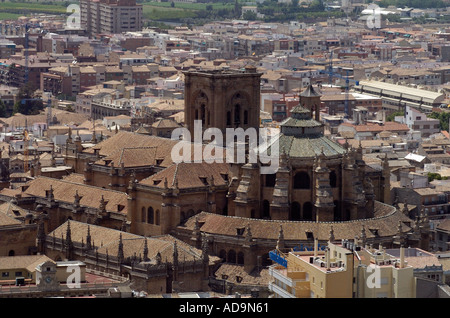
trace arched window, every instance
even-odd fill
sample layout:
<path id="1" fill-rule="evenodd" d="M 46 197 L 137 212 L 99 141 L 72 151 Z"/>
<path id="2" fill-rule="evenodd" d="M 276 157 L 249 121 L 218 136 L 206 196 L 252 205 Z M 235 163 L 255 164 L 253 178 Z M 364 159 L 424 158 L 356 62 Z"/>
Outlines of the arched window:
<path id="1" fill-rule="evenodd" d="M 333 171 L 335 170 L 331 171 L 329 175 L 330 185 L 333 189 L 334 188 L 337 186 L 337 176 L 335 171 Z"/>
<path id="2" fill-rule="evenodd" d="M 219 256 L 222 260 L 222 262 L 226 262 L 227 254 L 225 250 L 220 250 L 219 254 L 218 254 Z"/>
<path id="3" fill-rule="evenodd" d="M 298 172 L 294 177 L 293 188 L 296 189 L 310 189 L 310 178 L 308 174 L 308 173 L 301 171 L 303 172 Z"/>
<path id="4" fill-rule="evenodd" d="M 336 199 L 334 202 L 335 207 L 334 208 L 334 221 L 339 221 L 341 220 L 340 211 L 339 203 Z"/>
<path id="5" fill-rule="evenodd" d="M 244 265 L 244 254 L 243 252 L 239 252 L 237 256 L 237 264 L 240 265 Z"/>
<path id="6" fill-rule="evenodd" d="M 8 252 L 8 256 L 15 256 L 15 251 L 13 250 L 11 250 Z"/>
<path id="7" fill-rule="evenodd" d="M 263 210 L 262 217 L 265 218 L 270 218 L 270 202 L 268 200 L 264 200 L 263 203 Z"/>
<path id="8" fill-rule="evenodd" d="M 189 218 L 195 215 L 195 214 L 194 210 L 191 209 L 187 211 L 186 218 Z"/>
<path id="9" fill-rule="evenodd" d="M 346 221 L 350 220 L 350 214 L 351 214 L 349 209 L 346 209 L 345 212 L 344 217 L 344 221 Z"/>
<path id="10" fill-rule="evenodd" d="M 265 182 L 266 180 L 265 185 L 267 187 L 274 187 L 276 182 L 276 174 L 266 174 L 265 177 Z"/>
<path id="11" fill-rule="evenodd" d="M 156 210 L 155 215 L 155 223 L 156 225 L 160 225 L 160 211 L 158 210 Z"/>
<path id="12" fill-rule="evenodd" d="M 201 120 L 203 125 L 205 124 L 206 112 L 205 106 L 206 105 L 202 104 L 200 110 Z"/>
<path id="13" fill-rule="evenodd" d="M 227 256 L 227 262 L 230 263 L 236 263 L 236 252 L 233 250 L 229 250 Z"/>
<path id="14" fill-rule="evenodd" d="M 147 223 L 152 224 L 154 223 L 154 211 L 152 207 L 149 207 L 147 211 Z"/>
<path id="15" fill-rule="evenodd" d="M 186 220 L 186 216 L 184 211 L 183 210 L 180 214 L 180 223 L 184 222 Z"/>
<path id="16" fill-rule="evenodd" d="M 290 219 L 296 221 L 301 219 L 301 205 L 297 202 L 293 202 L 291 205 L 291 215 Z"/>
<path id="17" fill-rule="evenodd" d="M 244 112 L 244 124 L 248 124 L 248 112 L 246 109 Z"/>
<path id="18" fill-rule="evenodd" d="M 234 124 L 236 125 L 240 124 L 240 113 L 241 109 L 239 104 L 236 104 L 234 108 Z"/>
<path id="19" fill-rule="evenodd" d="M 311 202 L 305 202 L 303 205 L 303 219 L 305 220 L 312 221 L 313 217 L 313 206 Z"/>
<path id="20" fill-rule="evenodd" d="M 226 119 L 227 123 L 227 126 L 231 126 L 231 112 L 229 111 L 227 111 Z"/>

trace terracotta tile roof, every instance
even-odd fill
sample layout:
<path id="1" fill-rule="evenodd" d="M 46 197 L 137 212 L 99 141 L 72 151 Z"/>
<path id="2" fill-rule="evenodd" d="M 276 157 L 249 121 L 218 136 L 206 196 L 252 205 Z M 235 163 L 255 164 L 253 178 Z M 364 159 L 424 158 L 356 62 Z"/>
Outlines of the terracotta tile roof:
<path id="1" fill-rule="evenodd" d="M 433 256 L 423 256 L 405 257 L 405 259 L 408 263 L 408 265 L 418 269 L 423 268 L 427 266 L 440 266 L 439 260 L 438 260 L 436 256 L 432 255 Z"/>
<path id="2" fill-rule="evenodd" d="M 95 164 L 103 165 L 108 166 L 115 165 L 113 166 L 118 167 L 122 165 L 126 168 L 135 167 L 139 167 L 157 165 L 157 147 L 136 147 L 132 148 L 126 148 L 120 149 L 116 151 L 112 154 L 95 162 Z M 161 166 L 165 166 L 164 160 Z M 172 162 L 170 160 L 169 164 Z"/>
<path id="3" fill-rule="evenodd" d="M 84 151 L 87 153 L 92 153 L 97 149 L 99 152 L 100 157 L 104 157 L 119 158 L 124 149 L 129 148 L 130 153 L 126 155 L 130 157 L 135 157 L 138 155 L 134 149 L 147 148 L 156 148 L 155 160 L 162 160 L 158 166 L 167 167 L 173 164 L 171 153 L 173 148 L 179 141 L 152 135 L 147 135 L 123 131 L 121 131 L 109 138 Z M 194 145 L 191 143 L 191 150 L 192 160 L 194 157 Z M 226 155 L 224 148 L 224 159 Z M 120 165 L 114 163 L 115 167 Z M 133 144 L 133 148 L 129 147 Z M 116 158 L 115 162 L 119 162 Z M 149 153 L 152 151 L 148 149 Z"/>
<path id="4" fill-rule="evenodd" d="M 147 135 L 151 134 L 151 133 L 148 128 L 147 128 L 143 126 L 139 127 L 136 131 L 135 129 L 135 133 L 143 134 Z"/>
<path id="5" fill-rule="evenodd" d="M 57 238 L 65 237 L 67 228 L 67 222 L 70 222 L 71 236 L 73 242 L 85 243 L 89 225 L 90 231 L 91 239 L 100 254 L 108 254 L 112 256 L 117 256 L 120 235 L 122 235 L 123 250 L 125 258 L 129 257 L 142 255 L 144 250 L 145 240 L 147 240 L 148 256 L 153 261 L 158 253 L 160 253 L 162 262 L 173 260 L 174 242 L 176 242 L 180 260 L 192 261 L 193 260 L 199 261 L 202 253 L 202 251 L 191 246 L 181 241 L 170 235 L 147 237 L 141 236 L 126 232 L 76 221 L 70 220 L 61 225 L 52 232 L 47 235 L 51 237 L 54 235 Z M 210 261 L 217 261 L 219 257 L 210 257 Z"/>
<path id="6" fill-rule="evenodd" d="M 442 221 L 438 224 L 440 225 L 437 225 L 436 229 L 438 230 L 447 231 L 445 232 L 450 232 L 450 219 L 446 219 Z"/>
<path id="7" fill-rule="evenodd" d="M 384 125 L 372 124 L 371 123 L 363 125 L 356 125 L 354 126 L 356 131 L 359 132 L 381 132 L 387 130 L 392 132 L 399 131 L 409 131 L 409 129 L 407 125 L 393 122 L 385 122 Z"/>
<path id="8" fill-rule="evenodd" d="M 184 111 L 184 100 L 172 99 L 168 100 L 161 100 L 148 105 L 148 107 L 159 110 L 160 111 L 171 111 L 175 110 Z"/>
<path id="9" fill-rule="evenodd" d="M 0 227 L 3 226 L 14 225 L 18 225 L 22 224 L 22 222 L 9 215 L 8 215 L 5 213 L 0 213 Z"/>
<path id="10" fill-rule="evenodd" d="M 19 188 L 14 189 L 6 188 L 5 188 L 0 191 L 0 194 L 9 197 L 14 197 L 18 195 L 26 196 L 28 196 L 23 194 L 21 189 Z"/>
<path id="11" fill-rule="evenodd" d="M 164 180 L 167 179 L 168 188 L 174 188 L 177 181 L 178 183 L 178 189 L 195 188 L 202 188 L 211 183 L 211 177 L 213 177 L 213 182 L 215 186 L 223 186 L 229 183 L 224 179 L 225 175 L 228 176 L 229 170 L 229 165 L 226 163 L 205 163 L 182 163 L 174 164 L 167 168 L 147 178 L 140 181 L 140 184 L 159 187 L 157 188 L 164 188 L 165 184 Z"/>
<path id="12" fill-rule="evenodd" d="M 84 176 L 85 175 L 76 173 L 72 173 L 68 175 L 62 177 L 62 180 L 66 181 L 71 182 L 82 184 L 84 184 Z"/>
<path id="13" fill-rule="evenodd" d="M 43 263 L 47 261 L 55 262 L 45 255 L 24 255 L 22 256 L 14 256 L 0 257 L 0 269 L 26 269 L 31 272 L 34 272 L 36 266 Z"/>
<path id="14" fill-rule="evenodd" d="M 220 234 L 218 235 L 236 236 L 237 228 L 245 227 L 249 224 L 253 238 L 277 240 L 281 224 L 283 231 L 285 240 L 307 240 L 307 236 L 306 232 L 313 232 L 314 236 L 320 240 L 328 241 L 330 229 L 332 225 L 336 240 L 347 239 L 352 239 L 356 236 L 360 236 L 363 225 L 368 239 L 376 236 L 371 230 L 378 230 L 379 237 L 391 236 L 395 235 L 397 231 L 397 227 L 398 221 L 405 222 L 401 225 L 404 232 L 408 232 L 411 228 L 407 225 L 411 220 L 393 207 L 377 202 L 375 205 L 376 212 L 375 217 L 371 219 L 358 220 L 341 222 L 323 222 L 301 221 L 288 221 L 249 219 L 237 217 L 220 215 L 203 212 L 197 215 L 201 223 L 205 222 L 201 227 L 201 232 Z M 192 230 L 195 225 L 195 217 L 191 217 L 183 226 L 183 230 Z"/>
<path id="15" fill-rule="evenodd" d="M 345 101 L 347 96 L 343 93 L 339 94 L 332 94 L 334 95 L 329 94 L 321 96 L 321 101 Z M 348 100 L 356 100 L 356 99 L 353 95 L 349 95 L 348 98 Z"/>
<path id="16" fill-rule="evenodd" d="M 136 148 L 141 147 L 156 147 L 157 151 L 156 158 L 164 158 L 170 155 L 172 147 L 179 141 L 154 136 L 150 136 L 146 135 L 123 131 L 120 131 L 109 138 L 86 150 L 86 152 L 94 152 L 97 148 L 99 151 L 99 155 L 103 157 L 109 156 L 119 150 L 132 146 Z"/>
<path id="17" fill-rule="evenodd" d="M 159 120 L 158 120 L 152 124 L 152 127 L 157 128 L 177 128 L 181 126 L 174 120 L 168 118 L 164 118 Z"/>
<path id="18" fill-rule="evenodd" d="M 23 217 L 25 217 L 27 213 L 27 211 L 20 207 L 16 205 L 11 202 L 6 202 L 2 204 L 0 204 L 0 213 L 2 213 L 12 218 Z"/>
<path id="19" fill-rule="evenodd" d="M 271 281 L 271 277 L 269 273 L 269 269 L 263 269 L 260 271 L 256 270 L 250 273 L 247 273 L 242 265 L 237 265 L 233 264 L 223 263 L 219 268 L 214 274 L 215 277 L 219 279 L 224 279 L 230 282 L 235 284 L 237 283 L 236 278 L 237 276 L 242 278 L 242 281 L 238 282 L 241 284 L 256 284 L 267 285 Z"/>
<path id="20" fill-rule="evenodd" d="M 5 123 L 10 127 L 24 127 L 26 121 L 29 127 L 30 126 L 36 123 L 46 123 L 47 119 L 47 108 L 41 114 L 35 115 L 25 115 L 18 113 L 8 118 L 3 119 L 1 120 Z M 52 116 L 56 117 L 58 121 L 61 125 L 74 124 L 80 124 L 84 122 L 88 119 L 87 115 L 77 113 L 69 112 L 57 109 L 52 109 Z"/>
<path id="21" fill-rule="evenodd" d="M 340 125 L 354 128 L 355 132 L 368 132 L 379 133 L 383 131 L 397 132 L 400 131 L 409 131 L 409 129 L 407 125 L 394 122 L 386 122 L 382 125 L 381 125 L 374 123 L 369 123 L 362 125 L 356 125 L 349 123 L 343 123 Z"/>
<path id="22" fill-rule="evenodd" d="M 183 111 L 176 113 L 170 116 L 169 117 L 169 118 L 173 118 L 177 123 L 182 123 L 184 122 L 184 118 L 185 116 L 184 111 Z"/>
<path id="23" fill-rule="evenodd" d="M 80 205 L 95 208 L 99 208 L 102 195 L 106 203 L 106 210 L 110 212 L 119 212 L 125 214 L 127 213 L 127 201 L 128 197 L 127 193 L 86 185 L 68 181 L 40 176 L 35 179 L 27 183 L 28 187 L 24 192 L 25 194 L 37 197 L 46 197 L 46 191 L 50 190 L 50 185 L 53 188 L 55 200 L 71 203 L 74 203 L 74 197 L 77 190 L 80 197 L 81 195 Z"/>

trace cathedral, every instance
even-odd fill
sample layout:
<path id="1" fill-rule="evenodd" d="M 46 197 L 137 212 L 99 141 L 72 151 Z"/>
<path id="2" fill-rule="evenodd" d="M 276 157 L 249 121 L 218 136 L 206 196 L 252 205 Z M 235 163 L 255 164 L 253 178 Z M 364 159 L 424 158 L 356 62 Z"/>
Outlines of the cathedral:
<path id="1" fill-rule="evenodd" d="M 426 215 L 412 221 L 408 216 L 408 207 L 391 206 L 388 158 L 377 169 L 364 163 L 361 147 L 351 149 L 347 144 L 341 145 L 324 135 L 324 127 L 320 120 L 320 92 L 310 84 L 299 96 L 299 105 L 293 108 L 290 117 L 280 123 L 280 133 L 268 142 L 268 151 L 277 141 L 279 152 L 279 168 L 275 174 L 261 174 L 262 165 L 248 162 L 243 164 L 230 163 L 230 179 L 227 196 L 227 214 L 212 213 L 206 210 L 188 220 L 174 230 L 174 234 L 185 241 L 196 242 L 200 245 L 200 233 L 209 238 L 210 248 L 225 262 L 243 265 L 247 272 L 270 263 L 268 252 L 276 247 L 291 248 L 310 248 L 316 238 L 322 245 L 329 241 L 350 239 L 361 245 L 406 246 L 419 246 L 426 249 L 429 235 Z M 254 68 L 249 67 L 244 70 L 233 72 L 229 70 L 209 72 L 186 72 L 189 83 L 186 87 L 185 106 L 188 130 L 196 118 L 202 120 L 206 129 L 215 125 L 225 132 L 224 128 L 239 124 L 242 117 L 245 128 L 259 128 L 259 107 L 254 103 L 260 99 L 258 75 Z M 199 102 L 197 96 L 208 96 Z M 239 100 L 235 96 L 246 97 Z"/>
<path id="2" fill-rule="evenodd" d="M 60 179 L 44 177 L 37 172 L 32 180 L 20 188 L 2 190 L 0 197 L 3 201 L 14 201 L 18 206 L 34 211 L 38 225 L 37 250 L 62 259 L 79 259 L 87 262 L 96 269 L 139 277 L 146 273 L 142 285 L 150 284 L 148 280 L 156 273 L 165 279 L 158 283 L 158 290 L 170 292 L 176 280 L 189 282 L 197 291 L 224 285 L 214 273 L 230 264 L 243 269 L 248 274 L 271 265 L 270 251 L 290 249 L 300 250 L 313 247 L 315 240 L 322 247 L 329 241 L 351 240 L 363 245 L 382 245 L 386 248 L 406 246 L 428 249 L 429 227 L 427 214 L 410 220 L 410 205 L 391 205 L 390 190 L 390 173 L 387 159 L 378 167 L 364 163 L 361 147 L 352 148 L 334 141 L 324 134 L 324 127 L 320 120 L 320 91 L 311 84 L 299 95 L 299 104 L 292 109 L 290 117 L 279 124 L 279 133 L 263 144 L 269 154 L 278 150 L 278 169 L 272 173 L 264 173 L 267 162 L 174 162 L 170 153 L 178 141 L 134 132 L 120 131 L 103 141 L 92 140 L 91 147 L 85 147 L 77 137 L 68 139 L 61 153 L 66 163 L 75 172 Z M 260 129 L 260 74 L 252 65 L 241 70 L 185 71 L 185 126 L 194 136 L 194 122 L 201 121 L 202 129 L 219 128 L 225 140 L 229 128 Z M 136 243 L 134 254 L 124 258 L 120 248 L 124 237 Z M 109 244 L 105 235 L 96 235 L 96 249 L 86 245 L 91 238 L 90 229 L 100 232 L 104 228 L 111 230 Z M 170 246 L 170 257 L 161 261 L 158 246 Z M 148 257 L 147 241 L 154 244 L 156 258 Z M 245 139 L 243 143 L 247 156 L 253 148 Z M 177 246 L 182 246 L 188 253 L 180 259 Z M 212 140 L 204 140 L 203 149 Z M 113 249 L 101 248 L 108 243 Z"/>

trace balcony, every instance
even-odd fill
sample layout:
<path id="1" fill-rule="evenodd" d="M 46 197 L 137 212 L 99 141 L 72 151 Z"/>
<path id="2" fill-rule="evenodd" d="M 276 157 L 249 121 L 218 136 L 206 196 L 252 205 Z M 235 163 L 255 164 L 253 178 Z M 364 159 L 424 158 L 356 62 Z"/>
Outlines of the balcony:
<path id="1" fill-rule="evenodd" d="M 296 298 L 296 297 L 282 288 L 270 282 L 268 287 L 270 291 L 278 295 L 282 298 Z"/>
<path id="2" fill-rule="evenodd" d="M 273 282 L 269 284 L 269 289 L 281 297 L 286 298 L 310 298 L 310 285 L 309 276 L 306 272 L 300 271 L 289 271 L 281 266 L 275 265 L 269 268 L 270 275 L 277 283 Z"/>

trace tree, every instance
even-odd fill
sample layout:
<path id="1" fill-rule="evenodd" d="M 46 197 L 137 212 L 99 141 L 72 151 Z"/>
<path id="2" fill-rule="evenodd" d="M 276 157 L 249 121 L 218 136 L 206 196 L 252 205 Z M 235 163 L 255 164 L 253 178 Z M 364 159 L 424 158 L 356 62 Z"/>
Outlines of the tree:
<path id="1" fill-rule="evenodd" d="M 438 119 L 440 122 L 440 130 L 444 130 L 447 131 L 449 130 L 449 126 L 450 112 L 432 112 L 432 113 L 427 116 L 427 117 L 435 119 Z"/>
<path id="2" fill-rule="evenodd" d="M 434 180 L 441 180 L 443 179 L 439 173 L 433 173 L 429 172 L 427 176 L 428 176 L 428 181 L 430 182 Z"/>
<path id="3" fill-rule="evenodd" d="M 323 2 L 320 0 L 316 0 L 312 1 L 310 7 L 308 7 L 314 11 L 324 11 L 325 9 Z"/>
<path id="4" fill-rule="evenodd" d="M 7 109 L 3 101 L 1 99 L 0 101 L 0 117 L 7 117 L 6 112 L 7 114 Z"/>
<path id="5" fill-rule="evenodd" d="M 13 114 L 20 113 L 26 115 L 32 115 L 37 114 L 44 109 L 44 105 L 42 100 L 35 95 L 35 91 L 29 82 L 20 88 L 17 96 L 17 100 L 18 100 L 15 104 L 13 108 Z"/>
<path id="6" fill-rule="evenodd" d="M 243 15 L 243 19 L 246 20 L 251 20 L 249 21 L 256 20 L 257 16 L 253 11 L 246 11 Z"/>
<path id="7" fill-rule="evenodd" d="M 234 15 L 237 19 L 238 18 L 241 16 L 241 7 L 238 2 L 238 0 L 235 0 L 234 7 Z"/>
<path id="8" fill-rule="evenodd" d="M 404 111 L 397 111 L 392 113 L 386 117 L 386 121 L 394 121 L 396 116 L 404 116 Z"/>

